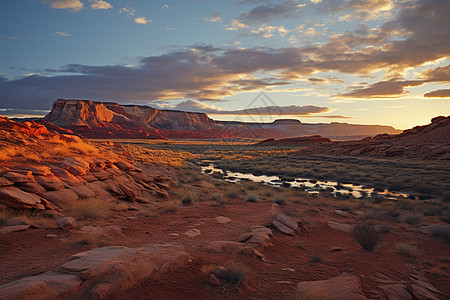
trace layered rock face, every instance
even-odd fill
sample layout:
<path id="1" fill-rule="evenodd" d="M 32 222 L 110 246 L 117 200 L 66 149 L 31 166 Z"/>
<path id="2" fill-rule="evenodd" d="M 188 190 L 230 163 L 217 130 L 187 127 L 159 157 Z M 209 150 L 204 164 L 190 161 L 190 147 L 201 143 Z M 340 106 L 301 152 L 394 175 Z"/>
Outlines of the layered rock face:
<path id="1" fill-rule="evenodd" d="M 450 160 L 450 116 L 441 116 L 432 119 L 430 124 L 422 126 L 416 126 L 397 135 L 381 134 L 372 138 L 371 137 L 356 141 L 347 141 L 327 143 L 326 145 L 316 144 L 300 150 L 301 153 L 319 153 L 335 155 L 341 155 L 381 157 L 401 157 L 417 159 L 433 159 Z"/>
<path id="2" fill-rule="evenodd" d="M 45 120 L 59 126 L 65 127 L 80 126 L 98 127 L 133 126 L 148 126 L 148 129 L 164 129 L 187 130 L 193 130 L 199 128 L 208 128 L 215 125 L 215 122 L 205 114 L 179 111 L 158 110 L 147 106 L 125 105 L 109 102 L 101 102 L 85 100 L 72 100 L 58 99 L 53 104 L 51 112 L 44 117 Z"/>
<path id="3" fill-rule="evenodd" d="M 269 123 L 214 121 L 205 114 L 171 110 L 159 110 L 147 106 L 127 105 L 120 105 L 116 103 L 84 100 L 70 100 L 58 99 L 53 105 L 51 112 L 42 121 L 47 127 L 62 133 L 71 132 L 90 138 L 127 138 L 150 139 L 167 139 L 172 138 L 201 139 L 248 138 L 286 138 L 310 135 L 319 135 L 333 139 L 356 139 L 383 133 L 393 134 L 401 132 L 389 126 L 369 125 L 359 125 L 343 123 L 317 124 L 306 124 L 294 119 L 282 119 Z"/>

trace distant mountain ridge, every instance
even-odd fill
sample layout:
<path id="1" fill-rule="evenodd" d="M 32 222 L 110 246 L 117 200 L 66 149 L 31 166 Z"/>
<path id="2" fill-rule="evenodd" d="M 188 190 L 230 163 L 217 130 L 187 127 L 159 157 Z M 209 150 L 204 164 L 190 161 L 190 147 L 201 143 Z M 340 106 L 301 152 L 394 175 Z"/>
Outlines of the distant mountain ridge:
<path id="1" fill-rule="evenodd" d="M 86 100 L 72 100 L 58 99 L 52 104 L 52 109 L 40 122 L 45 122 L 46 126 L 57 131 L 66 130 L 90 138 L 128 138 L 161 139 L 175 138 L 182 139 L 216 139 L 239 138 L 285 138 L 309 135 L 319 135 L 333 139 L 355 139 L 368 136 L 374 136 L 381 133 L 395 134 L 402 132 L 390 126 L 352 124 L 332 122 L 333 123 L 307 124 L 295 119 L 282 119 L 269 123 L 230 121 L 216 121 L 212 119 L 205 113 L 190 112 L 171 110 L 161 110 L 141 105 L 121 105 L 117 103 Z"/>

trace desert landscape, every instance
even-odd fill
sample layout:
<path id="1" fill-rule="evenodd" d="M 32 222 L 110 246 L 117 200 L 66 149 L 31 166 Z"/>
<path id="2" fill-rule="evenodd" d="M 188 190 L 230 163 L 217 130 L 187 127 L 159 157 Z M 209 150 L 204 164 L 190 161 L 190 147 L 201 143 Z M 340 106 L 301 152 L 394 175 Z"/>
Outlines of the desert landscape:
<path id="1" fill-rule="evenodd" d="M 251 0 L 209 1 L 29 0 L 0 2 L 0 300 L 87 299 L 125 299 L 186 300 L 191 299 L 382 300 L 450 300 L 450 182 L 450 0 Z"/>

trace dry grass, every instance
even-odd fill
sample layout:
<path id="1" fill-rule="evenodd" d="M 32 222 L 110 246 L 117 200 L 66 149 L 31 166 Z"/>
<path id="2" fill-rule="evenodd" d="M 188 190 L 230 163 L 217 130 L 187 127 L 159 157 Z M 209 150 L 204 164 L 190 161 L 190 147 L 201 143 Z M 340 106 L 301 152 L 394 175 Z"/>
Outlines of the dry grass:
<path id="1" fill-rule="evenodd" d="M 416 258 L 420 255 L 421 251 L 419 247 L 417 245 L 408 243 L 398 243 L 395 245 L 398 253 L 402 255 L 406 256 L 410 258 Z"/>
<path id="2" fill-rule="evenodd" d="M 213 274 L 219 278 L 219 279 L 224 281 L 235 286 L 237 289 L 241 282 L 243 282 L 248 275 L 248 273 L 247 269 L 243 266 L 233 261 L 232 261 L 228 263 L 222 268 L 214 268 L 214 270 Z"/>
<path id="3" fill-rule="evenodd" d="M 79 243 L 83 245 L 89 245 L 103 247 L 112 245 L 112 241 L 110 236 L 103 234 L 101 230 L 97 230 L 99 231 L 89 231 L 82 234 L 78 241 L 78 243 Z"/>
<path id="4" fill-rule="evenodd" d="M 95 155 L 99 153 L 99 149 L 93 145 L 89 144 L 90 143 L 79 142 L 77 143 L 70 143 L 68 144 L 68 148 L 83 155 Z"/>
<path id="5" fill-rule="evenodd" d="M 355 240 L 360 244 L 363 249 L 369 251 L 373 251 L 376 246 L 378 245 L 381 240 L 382 233 L 376 229 L 375 228 L 375 227 L 367 223 L 361 223 L 356 225 L 355 225 L 353 229 L 352 234 Z"/>
<path id="6" fill-rule="evenodd" d="M 162 203 L 161 204 L 161 210 L 166 213 L 172 213 L 176 212 L 179 208 L 179 205 L 173 201 L 167 201 Z"/>
<path id="7" fill-rule="evenodd" d="M 73 210 L 78 216 L 79 218 L 86 219 L 90 218 L 93 219 L 102 219 L 106 218 L 110 215 L 112 210 L 117 206 L 113 201 L 109 200 L 102 200 L 97 198 L 93 198 L 87 200 L 79 201 L 76 205 Z"/>
<path id="8" fill-rule="evenodd" d="M 0 161 L 7 161 L 11 159 L 11 157 L 13 157 L 17 155 L 19 151 L 18 150 L 17 148 L 13 147 L 8 147 L 6 148 L 2 148 L 0 151 Z"/>

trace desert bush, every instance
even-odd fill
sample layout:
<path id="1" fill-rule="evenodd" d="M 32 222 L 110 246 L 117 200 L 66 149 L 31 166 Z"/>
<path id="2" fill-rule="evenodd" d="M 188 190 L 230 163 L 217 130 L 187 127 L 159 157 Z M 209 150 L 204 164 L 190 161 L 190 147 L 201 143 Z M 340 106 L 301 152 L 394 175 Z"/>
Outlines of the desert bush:
<path id="1" fill-rule="evenodd" d="M 102 219 L 107 217 L 110 215 L 113 205 L 112 201 L 108 200 L 102 200 L 97 198 L 93 198 L 87 200 L 79 201 L 76 205 L 73 210 L 79 217 L 85 219 L 89 218 L 96 219 Z"/>
<path id="2" fill-rule="evenodd" d="M 221 205 L 224 205 L 226 203 L 224 199 L 224 195 L 221 193 L 214 193 L 211 197 L 212 200 L 217 202 Z"/>
<path id="3" fill-rule="evenodd" d="M 232 284 L 237 288 L 240 284 L 248 276 L 248 272 L 245 267 L 236 263 L 237 262 L 231 262 L 227 263 L 223 268 L 217 268 L 217 271 L 213 273 L 216 276 L 220 279 L 228 283 Z"/>
<path id="4" fill-rule="evenodd" d="M 247 193 L 246 196 L 246 202 L 258 202 L 259 200 L 259 198 L 257 194 L 255 193 Z"/>
<path id="5" fill-rule="evenodd" d="M 410 225 L 415 225 L 419 224 L 422 220 L 423 216 L 421 213 L 417 212 L 411 212 L 413 213 L 408 213 L 401 216 L 401 221 Z"/>
<path id="6" fill-rule="evenodd" d="M 110 246 L 112 244 L 111 239 L 112 238 L 104 234 L 100 231 L 89 231 L 82 234 L 78 241 L 79 244 L 84 245 L 90 245 L 102 247 L 106 246 Z"/>
<path id="7" fill-rule="evenodd" d="M 430 226 L 429 227 L 429 232 L 435 237 L 439 237 L 444 239 L 448 242 L 450 242 L 450 227 L 444 225 L 438 224 L 434 224 Z"/>
<path id="8" fill-rule="evenodd" d="M 161 208 L 163 212 L 175 212 L 179 209 L 178 204 L 172 201 L 168 201 L 161 203 Z"/>
<path id="9" fill-rule="evenodd" d="M 418 246 L 413 244 L 403 243 L 398 243 L 395 245 L 398 253 L 405 256 L 412 258 L 417 258 L 420 254 L 421 252 Z"/>
<path id="10" fill-rule="evenodd" d="M 22 156 L 27 160 L 35 162 L 39 162 L 41 161 L 41 157 L 38 154 L 34 153 L 23 153 Z"/>
<path id="11" fill-rule="evenodd" d="M 273 202 L 279 205 L 286 205 L 287 203 L 286 199 L 282 196 L 281 195 L 277 195 L 274 200 Z"/>
<path id="12" fill-rule="evenodd" d="M 184 204 L 192 204 L 199 200 L 199 195 L 194 192 L 186 190 L 182 195 L 181 199 L 181 203 Z"/>
<path id="13" fill-rule="evenodd" d="M 310 259 L 309 262 L 310 263 L 323 262 L 323 258 L 322 255 L 318 254 L 313 254 Z"/>
<path id="14" fill-rule="evenodd" d="M 373 251 L 376 246 L 380 243 L 381 239 L 382 233 L 373 226 L 367 223 L 361 223 L 356 225 L 355 225 L 352 231 L 352 235 L 356 241 L 360 244 L 363 249 L 367 251 Z"/>

